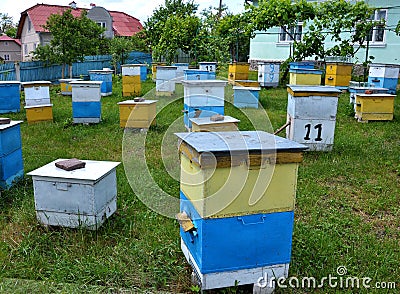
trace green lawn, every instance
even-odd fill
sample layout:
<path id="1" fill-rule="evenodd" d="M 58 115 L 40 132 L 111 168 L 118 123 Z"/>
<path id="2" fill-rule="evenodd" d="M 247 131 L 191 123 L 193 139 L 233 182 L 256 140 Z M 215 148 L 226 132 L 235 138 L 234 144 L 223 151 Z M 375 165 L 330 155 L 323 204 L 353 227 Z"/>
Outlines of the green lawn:
<path id="1" fill-rule="evenodd" d="M 329 275 L 339 275 L 335 272 L 339 266 L 347 267 L 347 276 L 372 278 L 371 287 L 377 282 L 396 282 L 400 289 L 400 99 L 395 99 L 395 120 L 388 122 L 359 123 L 351 116 L 348 93 L 340 95 L 336 127 L 334 148 L 332 152 L 307 152 L 299 169 L 292 256 L 289 277 L 314 277 L 318 280 Z M 180 249 L 179 228 L 177 221 L 153 212 L 134 193 L 129 183 L 133 175 L 125 174 L 124 164 L 117 168 L 118 210 L 97 232 L 83 229 L 48 228 L 38 225 L 35 216 L 32 180 L 27 176 L 10 190 L 1 192 L 0 201 L 0 293 L 48 292 L 52 293 L 165 291 L 174 292 L 191 292 L 190 269 Z M 72 125 L 71 97 L 61 96 L 58 85 L 51 88 L 54 123 L 47 122 L 30 125 L 26 123 L 25 111 L 5 116 L 25 121 L 21 126 L 25 172 L 30 171 L 58 158 L 71 158 L 122 161 L 124 130 L 119 127 L 119 113 L 117 102 L 125 100 L 121 94 L 121 82 L 117 77 L 113 85 L 113 95 L 102 98 L 102 122 L 95 125 Z M 182 130 L 183 88 L 179 85 L 173 99 L 154 97 L 154 82 L 147 80 L 142 87 L 147 98 L 159 99 L 158 107 L 165 106 L 157 118 L 157 125 L 148 131 L 146 141 L 146 159 L 151 174 L 160 188 L 170 195 L 179 198 L 179 182 L 165 170 L 160 150 L 166 133 L 172 125 Z M 265 130 L 277 129 L 286 122 L 287 93 L 285 88 L 261 90 L 260 100 L 273 126 L 265 125 Z M 226 114 L 239 118 L 241 131 L 253 129 L 246 115 L 256 120 L 260 112 L 254 111 L 242 112 L 227 103 Z M 315 291 L 322 293 L 334 293 L 339 290 L 326 287 L 320 290 L 306 289 L 289 290 L 281 289 L 279 293 L 307 293 Z M 232 102 L 232 87 L 227 85 L 226 98 Z M 360 289 L 355 292 L 370 292 L 372 289 Z M 347 293 L 355 293 L 354 289 L 347 289 Z M 131 138 L 127 132 L 124 140 Z M 247 292 L 245 287 L 238 292 Z M 171 164 L 179 168 L 178 162 Z M 226 289 L 219 293 L 229 293 Z M 175 98 L 181 98 L 169 104 Z"/>

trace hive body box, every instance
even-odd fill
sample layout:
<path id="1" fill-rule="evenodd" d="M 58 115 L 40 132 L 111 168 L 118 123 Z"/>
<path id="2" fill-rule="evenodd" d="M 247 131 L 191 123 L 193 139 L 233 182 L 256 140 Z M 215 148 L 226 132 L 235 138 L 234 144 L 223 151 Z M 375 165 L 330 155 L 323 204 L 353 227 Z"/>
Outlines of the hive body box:
<path id="1" fill-rule="evenodd" d="M 290 69 L 289 72 L 290 76 L 289 77 L 289 84 L 292 85 L 309 85 L 316 86 L 321 85 L 321 81 L 322 71 L 314 69 Z"/>
<path id="2" fill-rule="evenodd" d="M 28 124 L 45 121 L 53 121 L 53 113 L 52 109 L 53 105 L 51 104 L 42 104 L 44 105 L 26 106 L 25 107 L 26 115 Z"/>
<path id="3" fill-rule="evenodd" d="M 141 81 L 146 81 L 147 79 L 147 65 L 145 64 L 139 64 L 140 68 L 140 77 Z"/>
<path id="4" fill-rule="evenodd" d="M 156 118 L 156 104 L 157 100 L 147 100 L 140 102 L 136 102 L 133 100 L 127 100 L 118 103 L 120 112 L 120 127 L 125 128 L 148 128 L 156 123 L 155 116 Z"/>
<path id="5" fill-rule="evenodd" d="M 224 119 L 219 121 L 213 121 L 209 118 L 211 117 L 195 118 L 191 118 L 190 121 L 192 125 L 192 127 L 191 131 L 196 132 L 214 132 L 231 131 L 235 131 L 239 130 L 237 125 L 240 121 L 238 119 L 228 116 L 224 116 Z"/>
<path id="6" fill-rule="evenodd" d="M 159 62 L 154 62 L 156 63 L 152 63 L 152 77 L 153 81 L 156 81 L 157 67 L 158 66 L 164 66 L 167 64 Z"/>
<path id="7" fill-rule="evenodd" d="M 289 65 L 290 69 L 314 69 L 314 62 L 312 61 L 299 61 L 297 62 L 290 62 Z"/>
<path id="8" fill-rule="evenodd" d="M 217 62 L 199 62 L 199 69 L 202 70 L 208 71 L 210 72 L 214 72 L 215 74 L 217 66 Z"/>
<path id="9" fill-rule="evenodd" d="M 8 113 L 12 112 L 15 113 L 20 111 L 20 82 L 16 81 L 0 81 L 0 114 L 4 113 Z"/>
<path id="10" fill-rule="evenodd" d="M 181 176 L 181 213 L 185 213 L 194 225 L 194 229 L 188 230 L 181 229 L 182 250 L 201 283 L 202 289 L 208 289 L 232 286 L 238 280 L 240 285 L 254 283 L 267 272 L 274 271 L 277 277 L 286 277 L 290 259 L 291 251 L 297 166 L 302 159 L 302 152 L 306 147 L 291 141 L 263 132 L 219 132 L 215 133 L 199 132 L 197 133 L 181 133 L 175 134 L 180 138 Z"/>
<path id="11" fill-rule="evenodd" d="M 112 77 L 113 71 L 109 69 L 104 69 L 102 70 L 89 70 L 89 76 L 91 81 L 100 81 L 102 82 L 101 87 L 101 96 L 107 96 L 112 95 Z"/>
<path id="12" fill-rule="evenodd" d="M 8 124 L 0 125 L 0 189 L 9 189 L 13 184 L 16 181 L 23 177 L 24 173 L 23 161 L 22 152 L 22 143 L 21 138 L 20 125 L 23 121 L 12 121 Z"/>
<path id="13" fill-rule="evenodd" d="M 39 222 L 44 225 L 69 227 L 74 228 L 82 226 L 91 229 L 96 229 L 101 226 L 103 222 L 115 212 L 117 207 L 116 198 L 117 194 L 116 181 L 116 168 L 120 162 L 97 161 L 83 160 L 87 165 L 83 168 L 72 171 L 66 171 L 55 166 L 55 162 L 60 161 L 65 159 L 59 159 L 28 173 L 33 180 L 36 216 Z"/>
<path id="14" fill-rule="evenodd" d="M 31 82 L 23 82 L 22 84 L 24 89 L 25 97 L 25 105 L 28 106 L 33 106 L 46 104 L 50 104 L 50 95 L 49 88 L 51 84 L 51 82 L 47 81 L 33 81 Z"/>
<path id="15" fill-rule="evenodd" d="M 258 81 L 252 80 L 235 80 L 234 83 L 234 85 L 238 86 L 247 87 L 259 87 L 260 85 Z"/>
<path id="16" fill-rule="evenodd" d="M 326 64 L 326 68 L 325 85 L 330 86 L 334 86 L 340 89 L 347 89 L 350 83 L 351 78 L 352 68 L 353 65 L 351 63 L 327 62 Z"/>
<path id="17" fill-rule="evenodd" d="M 385 88 L 389 89 L 388 93 L 392 94 L 396 94 L 396 90 L 398 81 L 399 73 L 399 65 L 381 64 L 370 64 L 369 70 L 368 83 L 376 87 Z"/>
<path id="18" fill-rule="evenodd" d="M 177 68 L 176 66 L 157 66 L 156 83 L 156 95 L 165 96 L 172 96 L 175 91 L 176 78 Z"/>
<path id="19" fill-rule="evenodd" d="M 258 81 L 261 87 L 277 87 L 279 84 L 280 62 L 272 61 L 269 62 L 267 61 L 263 62 L 259 62 L 258 65 Z"/>
<path id="20" fill-rule="evenodd" d="M 127 64 L 121 66 L 122 70 L 122 86 L 123 96 L 126 97 L 124 96 L 140 95 L 141 91 L 141 65 L 137 64 Z"/>
<path id="21" fill-rule="evenodd" d="M 181 81 L 184 87 L 184 125 L 190 130 L 192 126 L 189 118 L 205 117 L 209 117 L 216 114 L 224 115 L 224 100 L 226 81 L 218 80 L 189 80 L 185 81 Z"/>
<path id="22" fill-rule="evenodd" d="M 189 64 L 187 63 L 173 63 L 172 66 L 176 66 L 177 67 L 176 74 L 176 83 L 181 83 L 182 80 L 184 80 L 184 70 L 187 70 L 189 66 Z"/>
<path id="23" fill-rule="evenodd" d="M 234 84 L 235 80 L 248 80 L 249 72 L 249 64 L 247 63 L 233 62 L 235 63 L 230 63 L 228 69 L 228 82 L 232 84 Z"/>
<path id="24" fill-rule="evenodd" d="M 99 123 L 101 119 L 101 95 L 100 88 L 103 82 L 99 81 L 77 81 L 71 82 L 72 88 L 72 105 L 73 123 Z"/>
<path id="25" fill-rule="evenodd" d="M 240 108 L 258 108 L 259 100 L 259 96 L 260 88 L 258 87 L 247 87 L 235 86 L 233 87 L 234 93 L 234 106 Z"/>
<path id="26" fill-rule="evenodd" d="M 331 151 L 333 146 L 338 101 L 338 97 L 341 91 L 335 87 L 327 86 L 312 87 L 308 86 L 300 86 L 288 85 L 288 104 L 287 111 L 288 117 L 287 122 L 291 122 L 289 126 L 286 130 L 286 137 L 291 140 L 308 146 L 310 151 Z"/>
<path id="27" fill-rule="evenodd" d="M 397 95 L 385 94 L 356 94 L 356 109 L 355 107 L 356 114 L 356 118 L 360 121 L 383 120 L 393 120 L 394 106 L 394 100 Z"/>
<path id="28" fill-rule="evenodd" d="M 82 79 L 77 79 L 71 78 L 73 79 L 59 79 L 60 84 L 61 94 L 64 95 L 71 96 L 72 94 L 72 85 L 71 87 L 70 82 L 77 81 L 82 81 Z"/>
<path id="29" fill-rule="evenodd" d="M 356 100 L 355 102 L 356 96 L 357 93 L 361 94 L 367 92 L 365 91 L 369 91 L 373 93 L 374 94 L 384 94 L 388 93 L 389 89 L 385 88 L 374 87 L 368 86 L 354 86 L 350 85 L 348 89 L 348 90 L 350 94 L 350 104 L 353 104 L 355 110 L 355 106 Z"/>
<path id="30" fill-rule="evenodd" d="M 188 70 L 184 70 L 184 80 L 215 80 L 216 78 L 216 73 L 211 71 L 196 69 L 186 69 Z"/>

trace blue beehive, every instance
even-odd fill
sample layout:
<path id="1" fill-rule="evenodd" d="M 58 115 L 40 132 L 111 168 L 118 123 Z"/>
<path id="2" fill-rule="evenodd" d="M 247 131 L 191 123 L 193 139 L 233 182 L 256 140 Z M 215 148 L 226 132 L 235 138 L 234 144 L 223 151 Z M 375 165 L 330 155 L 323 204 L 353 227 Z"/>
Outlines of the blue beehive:
<path id="1" fill-rule="evenodd" d="M 240 108 L 258 108 L 259 100 L 259 95 L 260 87 L 245 87 L 235 86 L 233 87 L 234 93 L 234 106 Z"/>
<path id="2" fill-rule="evenodd" d="M 396 94 L 396 90 L 398 82 L 399 72 L 399 65 L 383 64 L 371 64 L 369 70 L 368 83 L 376 87 L 385 88 L 389 89 L 388 93 L 392 94 Z"/>
<path id="3" fill-rule="evenodd" d="M 215 80 L 216 78 L 216 73 L 205 70 L 195 69 L 186 69 L 188 70 L 184 70 L 184 80 Z"/>
<path id="4" fill-rule="evenodd" d="M 101 119 L 101 96 L 100 89 L 103 82 L 97 81 L 75 81 L 71 82 L 72 90 L 72 107 L 73 123 L 99 123 Z"/>
<path id="5" fill-rule="evenodd" d="M 20 82 L 16 81 L 0 81 L 0 113 L 19 112 L 20 110 Z"/>
<path id="6" fill-rule="evenodd" d="M 140 77 L 141 81 L 146 81 L 147 79 L 147 65 L 145 64 L 141 64 L 140 67 Z"/>
<path id="7" fill-rule="evenodd" d="M 5 189 L 10 188 L 15 181 L 23 177 L 24 172 L 23 163 L 22 150 L 22 146 L 20 130 L 20 124 L 23 121 L 12 121 L 9 123 L 0 125 L 0 188 Z"/>
<path id="8" fill-rule="evenodd" d="M 91 81 L 100 81 L 102 82 L 101 87 L 101 96 L 108 96 L 112 94 L 112 76 L 113 70 L 104 68 L 103 70 L 89 70 L 89 76 Z"/>
<path id="9" fill-rule="evenodd" d="M 314 69 L 314 62 L 310 61 L 302 61 L 298 62 L 290 62 L 289 64 L 289 68 L 292 69 Z"/>

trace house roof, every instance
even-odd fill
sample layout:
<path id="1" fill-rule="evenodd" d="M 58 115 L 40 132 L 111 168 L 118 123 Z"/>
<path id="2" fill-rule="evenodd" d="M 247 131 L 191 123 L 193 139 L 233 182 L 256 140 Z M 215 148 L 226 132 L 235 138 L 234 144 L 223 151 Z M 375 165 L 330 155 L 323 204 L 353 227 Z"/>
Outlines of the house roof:
<path id="1" fill-rule="evenodd" d="M 44 4 L 36 4 L 36 5 L 26 10 L 21 13 L 21 17 L 18 26 L 17 37 L 21 37 L 22 29 L 25 22 L 26 17 L 29 16 L 33 27 L 36 32 L 47 32 L 43 27 L 51 14 L 59 14 L 63 12 L 68 9 L 71 9 L 71 13 L 76 17 L 80 16 L 82 11 L 89 9 L 83 8 L 79 8 L 73 9 L 69 6 L 64 6 Z M 113 19 L 113 30 L 116 36 L 131 36 L 140 31 L 143 27 L 138 19 L 127 14 L 123 12 L 115 11 L 109 11 Z"/>
<path id="2" fill-rule="evenodd" d="M 16 42 L 20 47 L 21 45 L 21 41 L 19 39 L 15 39 L 10 37 L 6 35 L 2 35 L 1 37 L 0 35 L 0 41 L 11 41 Z"/>

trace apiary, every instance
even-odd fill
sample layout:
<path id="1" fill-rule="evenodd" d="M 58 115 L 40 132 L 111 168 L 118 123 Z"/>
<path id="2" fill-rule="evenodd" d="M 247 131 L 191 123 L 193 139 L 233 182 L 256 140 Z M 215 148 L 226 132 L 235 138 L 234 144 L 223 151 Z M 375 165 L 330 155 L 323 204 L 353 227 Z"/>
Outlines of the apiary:
<path id="1" fill-rule="evenodd" d="M 135 96 L 140 95 L 141 91 L 141 70 L 142 66 L 139 64 L 124 64 L 126 65 L 121 65 L 122 71 L 122 88 L 123 96 Z"/>
<path id="2" fill-rule="evenodd" d="M 307 147 L 298 143 L 260 131 L 245 131 L 243 132 L 204 132 L 178 133 L 181 169 L 180 213 L 177 217 L 181 225 L 181 247 L 187 260 L 192 267 L 203 289 L 210 289 L 231 286 L 238 280 L 242 284 L 256 283 L 262 272 L 275 271 L 281 276 L 286 276 L 290 260 L 294 217 L 294 208 L 298 165 L 302 160 L 302 153 Z"/>
<path id="3" fill-rule="evenodd" d="M 177 67 L 176 74 L 176 81 L 177 83 L 181 83 L 182 80 L 184 80 L 184 70 L 187 70 L 189 68 L 189 64 L 187 63 L 173 63 L 172 66 L 176 66 Z"/>
<path id="4" fill-rule="evenodd" d="M 72 88 L 72 107 L 73 123 L 99 123 L 101 119 L 101 92 L 100 88 L 103 83 L 100 81 L 75 81 L 71 82 Z"/>
<path id="5" fill-rule="evenodd" d="M 70 82 L 75 81 L 81 81 L 84 79 L 77 79 L 71 78 L 69 79 L 59 79 L 61 92 L 62 95 L 71 96 L 72 94 L 72 85 L 71 87 Z"/>
<path id="6" fill-rule="evenodd" d="M 102 82 L 100 90 L 101 90 L 101 96 L 107 96 L 112 95 L 112 77 L 113 71 L 110 69 L 104 68 L 101 70 L 89 70 L 89 76 L 91 81 L 100 81 Z"/>
<path id="7" fill-rule="evenodd" d="M 216 73 L 211 71 L 196 69 L 186 69 L 188 70 L 184 70 L 184 80 L 215 80 L 216 78 Z"/>
<path id="8" fill-rule="evenodd" d="M 26 116 L 28 124 L 30 124 L 43 121 L 53 121 L 53 113 L 52 109 L 53 105 L 51 104 L 44 104 L 40 105 L 30 106 L 25 106 Z"/>
<path id="9" fill-rule="evenodd" d="M 50 92 L 49 88 L 51 84 L 51 82 L 47 81 L 33 81 L 31 82 L 23 82 L 22 84 L 24 89 L 25 97 L 25 105 L 28 106 L 33 106 L 37 105 L 50 104 Z"/>
<path id="10" fill-rule="evenodd" d="M 239 120 L 230 116 L 223 116 L 221 120 L 213 120 L 209 117 L 191 118 L 190 120 L 192 127 L 191 131 L 196 132 L 211 132 L 234 131 L 238 131 L 238 126 Z"/>
<path id="11" fill-rule="evenodd" d="M 157 100 L 146 100 L 140 101 L 130 100 L 126 100 L 118 103 L 119 107 L 120 115 L 120 127 L 125 128 L 143 128 L 148 129 L 151 125 L 155 125 L 156 121 L 155 119 L 156 115 L 156 104 Z"/>
<path id="12" fill-rule="evenodd" d="M 399 66 L 390 64 L 370 64 L 369 71 L 368 79 L 368 83 L 376 87 L 385 88 L 389 89 L 388 94 L 396 94 L 396 90 L 398 82 L 399 72 Z"/>
<path id="13" fill-rule="evenodd" d="M 85 164 L 83 168 L 72 170 L 65 170 L 56 166 L 56 162 L 64 161 L 66 159 L 58 159 L 28 173 L 33 179 L 34 194 L 36 217 L 41 224 L 48 226 L 58 226 L 74 228 L 79 227 L 83 227 L 94 230 L 98 229 L 117 209 L 117 190 L 116 167 L 121 163 L 117 162 L 103 161 L 81 160 Z"/>
<path id="14" fill-rule="evenodd" d="M 0 123 L 0 189 L 9 189 L 17 181 L 22 178 L 24 174 L 24 170 L 22 152 L 22 145 L 20 125 L 23 121 L 14 121 L 7 119 L 1 119 L 7 121 Z"/>
<path id="15" fill-rule="evenodd" d="M 234 93 L 234 106 L 238 108 L 258 108 L 260 87 L 251 87 L 235 86 L 233 87 Z"/>
<path id="16" fill-rule="evenodd" d="M 334 139 L 334 135 L 338 102 L 338 98 L 341 92 L 339 89 L 331 86 L 301 86 L 289 85 L 287 89 L 288 93 L 287 119 L 290 124 L 286 130 L 286 138 L 305 145 L 312 151 L 328 151 L 332 150 Z"/>
<path id="17" fill-rule="evenodd" d="M 189 118 L 209 117 L 217 114 L 224 115 L 224 100 L 226 81 L 218 80 L 184 80 L 182 83 L 184 87 L 184 125 L 190 130 L 192 126 Z"/>
<path id="18" fill-rule="evenodd" d="M 156 83 L 156 95 L 163 96 L 171 96 L 173 95 L 175 91 L 176 81 L 177 67 L 175 66 L 157 66 Z"/>
<path id="19" fill-rule="evenodd" d="M 217 62 L 199 62 L 199 68 L 200 70 L 204 70 L 210 72 L 214 72 L 215 74 L 217 66 Z"/>
<path id="20" fill-rule="evenodd" d="M 352 63 L 330 62 L 326 62 L 326 66 L 325 85 L 329 86 L 333 86 L 338 88 L 341 89 L 346 89 L 348 88 L 350 84 L 353 65 Z"/>
<path id="21" fill-rule="evenodd" d="M 264 61 L 262 62 L 258 62 L 258 81 L 261 87 L 276 87 L 279 85 L 280 69 L 280 62 L 274 61 Z"/>
<path id="22" fill-rule="evenodd" d="M 251 66 L 247 63 L 241 62 L 233 62 L 235 63 L 230 63 L 228 67 L 228 81 L 230 84 L 234 84 L 236 79 L 237 80 L 248 80 L 249 74 L 249 66 Z"/>
<path id="23" fill-rule="evenodd" d="M 11 113 L 11 112 L 15 113 L 20 111 L 20 82 L 18 81 L 0 81 L 0 113 Z"/>
<path id="24" fill-rule="evenodd" d="M 358 121 L 374 121 L 393 120 L 394 106 L 394 100 L 397 95 L 385 94 L 364 94 L 360 93 L 356 95 L 356 100 L 355 115 Z"/>

